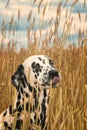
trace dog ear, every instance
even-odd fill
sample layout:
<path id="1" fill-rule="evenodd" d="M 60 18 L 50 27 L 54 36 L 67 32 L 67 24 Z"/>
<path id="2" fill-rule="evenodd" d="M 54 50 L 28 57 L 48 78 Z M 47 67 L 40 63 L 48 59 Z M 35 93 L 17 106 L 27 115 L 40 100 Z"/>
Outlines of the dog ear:
<path id="1" fill-rule="evenodd" d="M 11 79 L 13 86 L 15 86 L 18 92 L 20 84 L 22 79 L 23 79 L 24 75 L 24 68 L 22 64 L 20 65 L 19 65 L 16 72 L 12 75 Z"/>

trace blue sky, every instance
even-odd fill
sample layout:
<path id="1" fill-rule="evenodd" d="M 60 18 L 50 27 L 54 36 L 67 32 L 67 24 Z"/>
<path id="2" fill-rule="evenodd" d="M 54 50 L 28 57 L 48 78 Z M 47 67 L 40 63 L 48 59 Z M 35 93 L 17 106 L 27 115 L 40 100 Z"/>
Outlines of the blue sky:
<path id="1" fill-rule="evenodd" d="M 56 12 L 59 2 L 63 1 L 62 2 L 61 9 L 61 14 L 59 26 L 58 31 L 60 36 L 60 34 L 62 34 L 64 26 L 65 21 L 67 20 L 69 24 L 70 22 L 71 24 L 71 19 L 73 19 L 73 22 L 70 28 L 70 35 L 72 35 L 72 38 L 76 37 L 78 30 L 84 31 L 85 35 L 87 32 L 87 21 L 84 19 L 86 19 L 87 11 L 87 2 L 84 7 L 84 0 L 78 0 L 78 1 L 73 7 L 71 11 L 72 1 L 73 0 L 68 0 L 68 1 L 65 7 L 64 4 L 66 0 L 43 0 L 43 1 L 40 8 L 40 12 L 38 14 L 38 5 L 40 2 L 40 0 L 36 0 L 35 4 L 34 1 L 35 0 L 9 0 L 9 4 L 8 4 L 7 8 L 5 8 L 8 0 L 0 0 L 0 31 L 1 29 L 3 19 L 5 22 L 5 29 L 8 29 L 9 27 L 9 23 L 12 17 L 14 17 L 14 21 L 13 28 L 15 24 L 16 26 L 16 30 L 25 31 L 27 31 L 27 28 L 32 26 L 31 25 L 32 21 L 34 20 L 35 23 L 34 30 L 35 31 L 37 32 L 37 35 L 39 35 L 38 33 L 39 29 L 41 29 L 43 33 L 44 37 L 47 30 L 49 33 L 50 26 L 48 26 L 49 21 L 52 19 L 52 23 L 51 25 L 52 31 L 54 28 L 54 24 L 56 16 Z M 27 21 L 28 17 L 29 14 L 32 9 L 32 13 L 31 20 L 29 22 Z M 46 11 L 45 10 L 44 21 L 43 18 L 43 9 L 46 4 L 47 4 Z M 20 20 L 18 20 L 18 11 L 20 8 Z M 67 18 L 65 17 L 66 13 L 66 9 L 67 11 L 68 9 Z M 80 13 L 81 20 L 80 22 L 79 17 L 78 13 Z M 24 36 L 23 42 L 26 38 Z M 22 37 L 23 39 L 23 36 Z M 6 40 L 7 42 L 7 39 Z"/>

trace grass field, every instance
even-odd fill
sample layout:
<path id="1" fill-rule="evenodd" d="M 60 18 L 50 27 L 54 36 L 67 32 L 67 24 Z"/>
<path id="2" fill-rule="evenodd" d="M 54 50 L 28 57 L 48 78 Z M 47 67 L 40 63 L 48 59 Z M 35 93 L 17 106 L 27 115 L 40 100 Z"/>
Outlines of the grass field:
<path id="1" fill-rule="evenodd" d="M 11 80 L 11 76 L 15 71 L 18 65 L 20 64 L 28 57 L 35 54 L 43 54 L 47 55 L 53 59 L 57 68 L 60 72 L 62 77 L 60 84 L 57 89 L 52 90 L 52 92 L 50 104 L 49 108 L 50 113 L 49 124 L 49 130 L 87 130 L 87 43 L 87 39 L 85 38 L 81 45 L 78 45 L 78 47 L 71 45 L 66 48 L 65 49 L 65 45 L 62 44 L 66 42 L 68 36 L 68 32 L 63 33 L 63 38 L 59 39 L 58 39 L 56 30 L 57 26 L 55 22 L 55 25 L 54 40 L 52 48 L 49 45 L 52 34 L 51 30 L 50 33 L 49 38 L 44 39 L 43 43 L 40 49 L 38 48 L 39 44 L 36 36 L 34 33 L 34 41 L 33 43 L 29 43 L 29 47 L 26 49 L 23 48 L 17 53 L 14 48 L 14 41 L 12 46 L 11 48 L 9 43 L 7 49 L 3 51 L 3 49 L 1 46 L 0 50 L 0 112 L 1 112 L 10 105 L 13 101 L 12 102 L 12 97 L 14 93 L 14 88 L 12 87 Z M 28 29 L 28 42 L 29 40 L 29 32 L 32 31 Z M 60 14 L 57 14 L 57 18 L 58 16 Z M 60 6 L 58 9 L 61 8 Z M 31 17 L 27 18 L 30 19 L 30 18 Z"/>

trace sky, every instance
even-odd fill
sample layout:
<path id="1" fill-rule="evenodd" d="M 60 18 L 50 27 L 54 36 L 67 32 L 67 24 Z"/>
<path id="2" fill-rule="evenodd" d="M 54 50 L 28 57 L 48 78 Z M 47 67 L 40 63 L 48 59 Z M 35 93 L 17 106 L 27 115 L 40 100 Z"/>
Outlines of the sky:
<path id="1" fill-rule="evenodd" d="M 64 29 L 65 23 L 66 20 L 68 22 L 65 24 L 70 24 L 70 28 L 69 33 L 70 31 L 71 40 L 74 42 L 78 33 L 78 32 L 80 29 L 83 33 L 84 31 L 84 36 L 87 36 L 87 0 L 42 0 L 41 6 L 40 3 L 41 0 L 0 0 L 0 31 L 1 32 L 3 20 L 5 23 L 4 22 L 6 32 L 9 28 L 9 24 L 13 17 L 13 24 L 11 29 L 15 29 L 14 28 L 20 33 L 16 33 L 15 36 L 12 32 L 10 36 L 6 33 L 4 40 L 4 41 L 6 45 L 9 40 L 9 39 L 13 39 L 19 42 L 21 42 L 25 47 L 25 44 L 23 44 L 27 42 L 27 29 L 30 28 L 32 32 L 34 31 L 36 32 L 38 37 L 40 36 L 39 31 L 41 28 L 43 35 L 43 37 L 45 37 L 47 30 L 49 33 L 50 28 L 49 23 L 50 20 L 51 22 L 51 27 L 53 31 L 54 29 L 54 25 L 56 17 L 56 11 L 60 2 L 62 3 L 61 6 L 61 12 L 60 21 L 58 29 L 58 35 L 60 38 L 62 34 Z M 31 25 L 33 21 L 34 23 L 34 28 L 32 31 Z M 45 5 L 46 7 L 46 8 L 44 16 L 43 18 L 43 12 Z M 28 18 L 28 17 L 31 11 L 31 18 L 29 21 Z M 0 33 L 0 43 L 2 40 L 2 34 Z M 38 10 L 38 6 L 40 5 L 40 10 Z M 67 12 L 67 18 L 65 17 L 66 15 L 66 10 Z M 18 16 L 18 12 L 20 12 L 20 16 Z M 65 6 L 65 1 L 67 1 L 67 3 Z M 73 6 L 72 8 L 72 11 L 70 6 Z M 74 7 L 73 4 L 75 1 L 75 3 Z M 84 4 L 85 1 L 85 6 Z M 71 21 L 73 20 L 73 22 Z M 32 37 L 32 33 L 31 36 Z M 34 38 L 30 38 L 32 39 Z M 71 23 L 72 22 L 72 25 Z"/>

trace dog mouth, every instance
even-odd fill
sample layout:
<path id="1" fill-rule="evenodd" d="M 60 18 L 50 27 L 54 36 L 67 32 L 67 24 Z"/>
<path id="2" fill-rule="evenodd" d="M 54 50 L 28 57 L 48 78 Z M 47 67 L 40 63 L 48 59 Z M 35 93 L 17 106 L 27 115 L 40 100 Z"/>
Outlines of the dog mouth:
<path id="1" fill-rule="evenodd" d="M 44 86 L 43 88 L 47 88 L 45 89 L 50 88 L 51 85 L 53 89 L 54 88 L 58 86 L 57 85 L 60 81 L 60 77 L 56 76 L 52 77 L 54 78 L 49 79 L 49 82 L 45 82 L 45 83 L 41 85 Z M 48 87 L 45 86 L 50 86 Z"/>
<path id="2" fill-rule="evenodd" d="M 58 76 L 54 76 L 51 80 L 52 84 L 52 87 L 54 87 L 60 82 L 60 78 Z"/>
<path id="3" fill-rule="evenodd" d="M 60 78 L 56 76 L 54 76 L 54 78 L 52 80 L 53 83 L 56 84 L 59 82 L 60 82 Z"/>

